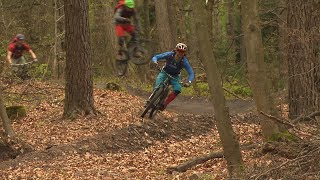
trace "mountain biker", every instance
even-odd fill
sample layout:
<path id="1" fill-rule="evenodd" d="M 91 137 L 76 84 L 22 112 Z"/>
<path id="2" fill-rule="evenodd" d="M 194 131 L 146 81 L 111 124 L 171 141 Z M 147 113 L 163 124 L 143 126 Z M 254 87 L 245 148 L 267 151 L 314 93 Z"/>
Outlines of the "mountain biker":
<path id="1" fill-rule="evenodd" d="M 125 43 L 125 32 L 129 33 L 131 36 L 133 42 L 138 44 L 139 42 L 139 36 L 138 32 L 140 31 L 141 27 L 140 28 L 140 23 L 137 11 L 134 0 L 120 0 L 117 5 L 115 9 L 115 13 L 114 18 L 116 26 L 116 34 L 118 38 L 118 47 L 117 60 L 124 60 L 123 55 L 120 51 L 126 47 L 124 47 Z M 143 54 L 139 51 L 135 51 L 135 52 L 134 56 L 139 57 L 143 56 L 141 55 Z M 134 21 L 134 25 L 132 24 L 130 18 L 133 17 Z"/>
<path id="2" fill-rule="evenodd" d="M 158 61 L 161 60 L 166 60 L 166 64 L 162 67 L 163 72 L 162 70 L 158 75 L 155 84 L 154 89 L 158 87 L 167 77 L 167 73 L 175 78 L 170 80 L 170 84 L 173 86 L 173 90 L 167 97 L 164 102 L 165 103 L 161 105 L 160 110 L 163 111 L 167 106 L 167 105 L 175 99 L 177 95 L 181 93 L 181 89 L 182 89 L 180 82 L 180 72 L 183 67 L 188 73 L 189 77 L 188 78 L 188 82 L 184 84 L 185 87 L 189 87 L 194 79 L 194 72 L 187 59 L 186 54 L 187 48 L 186 44 L 182 43 L 178 43 L 174 49 L 174 50 L 170 52 L 166 52 L 159 54 L 155 55 L 152 59 L 152 65 L 157 67 L 158 68 L 159 68 Z"/>
<path id="3" fill-rule="evenodd" d="M 12 42 L 9 44 L 8 49 L 7 55 L 7 59 L 10 64 L 23 64 L 27 62 L 23 56 L 24 51 L 28 51 L 31 55 L 35 62 L 36 61 L 37 61 L 35 53 L 33 52 L 31 48 L 25 41 L 25 37 L 23 34 L 20 34 L 16 35 Z"/>

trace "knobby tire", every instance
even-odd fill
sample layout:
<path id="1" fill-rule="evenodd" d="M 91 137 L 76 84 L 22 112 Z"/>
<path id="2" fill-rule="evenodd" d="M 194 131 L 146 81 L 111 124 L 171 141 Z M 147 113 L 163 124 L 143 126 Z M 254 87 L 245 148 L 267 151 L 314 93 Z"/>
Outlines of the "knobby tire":
<path id="1" fill-rule="evenodd" d="M 148 105 L 145 109 L 141 115 L 141 118 L 143 118 L 152 107 L 155 107 L 156 109 L 157 103 L 155 106 L 154 104 L 158 99 L 161 95 L 164 89 L 162 88 L 164 87 L 159 87 L 161 88 L 157 89 L 154 95 L 151 99 Z"/>
<path id="2" fill-rule="evenodd" d="M 158 106 L 165 101 L 166 96 L 167 97 L 169 90 L 167 87 L 161 95 L 159 101 L 155 104 L 157 105 L 153 106 L 152 110 L 150 111 L 149 118 L 152 119 L 157 113 L 159 111 Z"/>
<path id="3" fill-rule="evenodd" d="M 125 75 L 126 75 L 128 67 L 128 62 L 129 56 L 127 51 L 123 50 L 119 51 L 127 57 L 123 60 L 116 60 L 117 71 L 118 75 L 124 76 Z"/>

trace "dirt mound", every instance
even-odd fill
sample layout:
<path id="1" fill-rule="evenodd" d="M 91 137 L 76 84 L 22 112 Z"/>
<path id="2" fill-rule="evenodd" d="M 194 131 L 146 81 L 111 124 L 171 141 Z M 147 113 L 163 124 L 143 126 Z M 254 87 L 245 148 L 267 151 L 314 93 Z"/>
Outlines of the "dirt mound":
<path id="1" fill-rule="evenodd" d="M 213 117 L 207 116 L 195 116 L 191 115 L 180 115 L 174 118 L 174 120 L 166 119 L 166 117 L 162 116 L 154 120 L 147 120 L 128 125 L 127 127 L 115 130 L 107 133 L 103 133 L 97 136 L 92 137 L 84 141 L 77 143 L 77 145 L 82 146 L 85 144 L 90 143 L 90 147 L 96 147 L 95 151 L 105 152 L 108 151 L 115 153 L 120 151 L 123 152 L 129 152 L 142 150 L 154 144 L 154 142 L 160 141 L 164 141 L 168 139 L 174 139 L 180 141 L 196 136 L 203 135 L 209 132 L 214 126 Z M 91 146 L 93 142 L 96 145 Z"/>

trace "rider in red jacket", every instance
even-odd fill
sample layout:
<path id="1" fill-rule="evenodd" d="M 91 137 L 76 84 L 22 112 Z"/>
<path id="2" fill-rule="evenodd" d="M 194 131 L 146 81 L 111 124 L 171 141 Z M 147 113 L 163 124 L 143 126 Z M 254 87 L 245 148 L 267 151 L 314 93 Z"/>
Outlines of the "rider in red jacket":
<path id="1" fill-rule="evenodd" d="M 31 54 L 32 58 L 36 61 L 36 56 L 29 45 L 25 42 L 25 36 L 19 33 L 9 45 L 8 48 L 7 59 L 10 64 L 23 64 L 27 62 L 23 56 L 23 54 L 26 50 L 27 51 Z"/>
<path id="2" fill-rule="evenodd" d="M 118 38 L 118 43 L 119 47 L 118 49 L 117 60 L 121 60 L 123 59 L 123 55 L 122 55 L 120 50 L 124 48 L 125 40 L 125 32 L 129 33 L 132 37 L 133 42 L 137 43 L 138 45 L 139 41 L 139 38 L 138 33 L 140 30 L 140 24 L 138 15 L 134 0 L 120 0 L 118 4 L 115 9 L 115 13 L 114 18 L 116 26 L 116 34 Z M 142 55 L 141 51 L 136 51 L 135 54 L 136 57 L 141 57 Z M 133 17 L 134 21 L 134 26 L 131 22 L 131 17 Z"/>

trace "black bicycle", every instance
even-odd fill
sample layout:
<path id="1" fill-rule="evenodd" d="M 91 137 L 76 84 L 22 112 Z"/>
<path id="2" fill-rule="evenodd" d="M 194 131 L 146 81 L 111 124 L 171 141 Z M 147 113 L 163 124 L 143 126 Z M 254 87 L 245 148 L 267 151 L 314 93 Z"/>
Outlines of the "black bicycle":
<path id="1" fill-rule="evenodd" d="M 151 95 L 146 105 L 145 109 L 141 115 L 141 118 L 145 118 L 144 117 L 148 112 L 150 109 L 149 117 L 150 119 L 154 117 L 160 109 L 163 104 L 165 100 L 168 95 L 170 88 L 170 81 L 171 79 L 175 79 L 174 77 L 167 73 L 162 69 L 159 69 L 160 71 L 165 73 L 167 76 L 167 78 L 157 87 L 155 89 Z"/>
<path id="2" fill-rule="evenodd" d="M 130 60 L 133 64 L 138 65 L 144 65 L 148 63 L 149 63 L 149 58 L 146 57 L 147 53 L 147 50 L 137 43 L 130 40 L 127 44 L 127 39 L 122 49 L 118 52 L 122 54 L 122 59 L 120 60 L 116 60 L 116 68 L 118 72 L 117 72 L 119 76 L 123 76 L 126 75 L 128 67 L 128 61 Z M 135 56 L 136 52 L 140 52 L 142 56 L 140 57 Z M 143 40 L 141 42 L 145 41 L 147 40 Z"/>
<path id="3" fill-rule="evenodd" d="M 23 80 L 31 79 L 29 78 L 32 76 L 30 76 L 28 72 L 29 72 L 28 69 L 28 65 L 30 65 L 36 62 L 37 62 L 37 60 L 33 60 L 25 63 L 19 64 L 11 64 L 12 67 L 16 67 L 17 68 L 13 70 L 14 74 L 14 75 Z"/>

